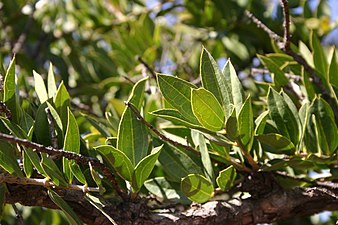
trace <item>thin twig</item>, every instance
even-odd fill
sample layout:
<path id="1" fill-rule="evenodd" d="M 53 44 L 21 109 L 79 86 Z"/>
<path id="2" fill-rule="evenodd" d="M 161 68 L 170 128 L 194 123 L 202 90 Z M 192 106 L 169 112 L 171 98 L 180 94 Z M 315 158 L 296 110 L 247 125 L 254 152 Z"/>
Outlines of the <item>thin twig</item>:
<path id="1" fill-rule="evenodd" d="M 283 43 L 283 47 L 286 51 L 290 50 L 290 16 L 289 12 L 288 1 L 286 0 L 280 0 L 281 5 L 283 10 L 283 15 L 284 19 L 283 23 L 284 31 Z"/>
<path id="2" fill-rule="evenodd" d="M 277 43 L 279 43 L 281 41 L 281 37 L 273 31 L 263 23 L 250 12 L 251 11 L 246 10 L 245 13 L 252 21 L 253 22 L 257 25 L 258 28 L 260 28 L 266 32 L 269 36 L 272 39 Z"/>
<path id="3" fill-rule="evenodd" d="M 0 139 L 7 140 L 7 141 L 12 143 L 21 145 L 26 147 L 31 148 L 36 151 L 42 153 L 46 153 L 52 156 L 60 157 L 64 157 L 68 159 L 73 160 L 78 163 L 83 164 L 88 164 L 89 162 L 95 167 L 101 170 L 104 175 L 111 183 L 119 195 L 122 199 L 128 199 L 127 195 L 124 191 L 119 185 L 115 177 L 110 170 L 110 169 L 103 164 L 96 158 L 81 155 L 73 152 L 65 151 L 62 149 L 56 149 L 49 146 L 47 147 L 40 144 L 35 143 L 25 139 L 18 138 L 14 136 L 5 134 L 4 133 L 0 133 Z"/>
<path id="4" fill-rule="evenodd" d="M 141 56 L 137 56 L 137 60 L 146 67 L 146 69 L 150 72 L 153 79 L 156 79 L 156 73 L 152 67 L 151 69 L 151 66 L 147 63 L 145 62 Z"/>
<path id="5" fill-rule="evenodd" d="M 0 183 L 16 184 L 25 185 L 33 185 L 47 187 L 55 187 L 55 185 L 53 182 L 46 180 L 48 179 L 34 178 L 18 177 L 8 174 L 6 174 L 0 173 Z M 83 193 L 90 192 L 98 192 L 100 191 L 98 187 L 89 187 L 85 185 L 78 185 L 70 184 L 64 189 L 71 190 L 75 190 L 85 192 Z"/>
<path id="6" fill-rule="evenodd" d="M 20 225 L 24 225 L 24 223 L 25 225 L 24 220 L 20 211 L 15 204 L 16 203 L 13 203 L 11 204 L 14 211 L 15 211 L 16 217 Z"/>

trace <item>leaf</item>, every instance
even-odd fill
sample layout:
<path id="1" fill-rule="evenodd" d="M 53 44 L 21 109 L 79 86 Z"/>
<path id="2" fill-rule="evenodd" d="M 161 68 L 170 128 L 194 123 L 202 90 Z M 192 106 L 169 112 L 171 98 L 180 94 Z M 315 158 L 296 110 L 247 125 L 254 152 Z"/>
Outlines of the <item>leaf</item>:
<path id="1" fill-rule="evenodd" d="M 269 112 L 270 111 L 265 111 L 262 113 L 256 118 L 255 123 L 256 127 L 255 128 L 255 135 L 263 134 L 264 132 L 264 130 L 267 118 L 268 118 Z"/>
<path id="2" fill-rule="evenodd" d="M 199 149 L 201 153 L 201 159 L 203 166 L 205 176 L 213 183 L 215 182 L 215 177 L 213 169 L 213 166 L 210 157 L 207 147 L 206 142 L 204 137 L 201 133 L 197 132 L 196 132 L 198 136 Z"/>
<path id="3" fill-rule="evenodd" d="M 77 153 L 80 153 L 80 135 L 79 130 L 76 119 L 68 107 L 68 116 L 67 127 L 64 144 L 64 150 Z"/>
<path id="4" fill-rule="evenodd" d="M 268 148 L 265 148 L 263 147 L 264 150 L 277 154 L 288 154 L 290 155 L 294 153 L 295 147 L 293 143 L 287 138 L 279 134 L 271 133 L 269 134 L 264 134 L 256 136 L 256 137 L 260 142 L 261 143 L 267 147 Z"/>
<path id="5" fill-rule="evenodd" d="M 313 68 L 314 66 L 312 54 L 308 47 L 301 41 L 299 43 L 299 51 L 300 53 L 309 65 Z"/>
<path id="6" fill-rule="evenodd" d="M 162 94 L 166 101 L 168 101 L 174 108 L 178 110 L 187 121 L 187 122 L 198 125 L 199 123 L 195 117 L 192 110 L 191 101 L 191 89 L 197 88 L 190 83 L 179 78 L 170 75 L 158 74 L 157 77 L 157 81 Z"/>
<path id="7" fill-rule="evenodd" d="M 103 157 L 105 161 L 107 161 L 110 166 L 113 167 L 116 172 L 124 179 L 130 182 L 132 181 L 134 170 L 134 168 L 131 162 L 127 156 L 121 151 L 111 146 L 107 145 L 103 145 L 95 148 Z"/>
<path id="8" fill-rule="evenodd" d="M 227 93 L 224 93 L 227 100 L 223 102 L 223 93 L 221 92 L 224 92 L 221 87 L 225 85 L 225 81 L 224 76 L 218 66 L 217 63 L 208 51 L 203 47 L 200 60 L 200 73 L 202 84 L 205 89 L 209 91 L 217 98 L 218 102 L 222 104 L 223 107 L 227 106 L 230 101 L 227 95 Z"/>
<path id="9" fill-rule="evenodd" d="M 299 129 L 297 121 L 291 110 L 288 105 L 285 101 L 283 97 L 277 93 L 274 89 L 270 88 L 269 87 L 268 98 L 268 104 L 269 114 L 271 118 L 276 125 L 276 127 L 282 136 L 284 136 L 288 139 L 292 141 L 295 146 L 299 141 Z"/>
<path id="10" fill-rule="evenodd" d="M 238 122 L 236 116 L 236 111 L 234 107 L 232 107 L 232 110 L 229 118 L 227 119 L 226 124 L 226 134 L 229 139 L 234 141 L 235 140 L 236 140 L 239 135 L 238 124 Z"/>
<path id="11" fill-rule="evenodd" d="M 338 143 L 338 130 L 334 118 L 334 114 L 332 109 L 328 103 L 324 99 L 320 98 L 316 98 L 312 104 L 309 113 L 311 115 L 315 115 L 316 127 L 318 138 L 318 143 L 317 143 L 321 150 L 324 154 L 328 155 L 332 154 L 337 151 Z"/>
<path id="12" fill-rule="evenodd" d="M 17 103 L 16 96 L 15 69 L 15 57 L 13 57 L 7 70 L 6 73 L 4 81 L 3 88 L 4 94 L 3 101 L 11 112 L 12 114 L 12 118 L 16 121 L 18 121 L 18 107 Z"/>
<path id="13" fill-rule="evenodd" d="M 85 177 L 79 165 L 73 161 L 73 162 L 70 163 L 70 168 L 72 173 L 76 178 L 77 180 L 83 184 L 87 184 L 86 178 Z"/>
<path id="14" fill-rule="evenodd" d="M 41 153 L 42 161 L 41 160 L 41 165 L 44 171 L 44 174 L 47 174 L 50 179 L 51 177 L 51 179 L 56 186 L 63 186 L 67 187 L 67 185 L 68 185 L 63 176 L 63 175 L 53 160 L 45 153 Z"/>
<path id="15" fill-rule="evenodd" d="M 253 143 L 253 134 L 254 130 L 253 119 L 253 115 L 251 103 L 251 97 L 249 96 L 244 103 L 239 113 L 238 118 L 238 122 L 239 138 L 247 151 L 250 151 Z"/>
<path id="16" fill-rule="evenodd" d="M 41 104 L 48 100 L 48 96 L 45 84 L 43 80 L 43 79 L 40 74 L 39 74 L 35 71 L 33 71 L 34 79 L 34 85 L 36 94 L 37 94 Z"/>
<path id="17" fill-rule="evenodd" d="M 189 156 L 184 152 L 176 147 L 170 146 L 163 142 L 155 140 L 157 145 L 158 141 L 159 143 L 164 144 L 163 149 L 158 159 L 162 166 L 164 171 L 167 176 L 168 180 L 174 181 L 176 182 L 180 182 L 181 178 L 186 176 L 191 173 L 194 173 L 203 174 L 203 171 L 202 171 L 200 166 Z"/>
<path id="18" fill-rule="evenodd" d="M 336 51 L 334 51 L 332 56 L 331 61 L 329 68 L 329 82 L 337 88 L 338 88 L 338 81 L 337 77 L 338 71 L 338 64 L 337 60 Z"/>
<path id="19" fill-rule="evenodd" d="M 69 206 L 67 202 L 60 197 L 57 193 L 51 190 L 48 190 L 48 194 L 50 198 L 63 212 L 65 214 L 68 221 L 71 225 L 81 225 L 83 224 L 78 217 L 71 207 Z"/>
<path id="20" fill-rule="evenodd" d="M 209 200 L 213 195 L 213 191 L 214 189 L 212 184 L 208 179 L 203 176 L 199 174 L 189 174 L 189 175 L 181 179 L 181 189 L 184 194 L 191 200 L 195 202 L 202 203 L 203 203 Z"/>
<path id="21" fill-rule="evenodd" d="M 63 82 L 62 81 L 58 88 L 57 92 L 53 99 L 55 107 L 55 108 L 61 119 L 63 127 L 67 127 L 67 123 L 68 117 L 67 119 L 68 111 L 68 107 L 70 107 L 70 97 L 68 92 Z"/>
<path id="22" fill-rule="evenodd" d="M 237 116 L 245 100 L 245 97 L 243 88 L 239 80 L 235 70 L 230 60 L 231 59 L 229 59 L 223 69 L 222 73 L 224 74 L 227 85 L 228 86 L 220 87 L 222 91 L 224 87 L 225 88 L 227 89 L 223 91 L 229 91 L 231 90 L 231 100 L 229 103 L 225 102 L 226 106 L 230 106 L 231 104 L 235 106 L 236 114 Z M 227 108 L 228 111 L 227 111 L 226 115 L 230 117 L 232 109 L 231 108 Z M 231 84 L 230 88 L 229 88 L 228 84 Z M 227 93 L 228 97 L 230 94 L 228 93 Z"/>
<path id="23" fill-rule="evenodd" d="M 48 74 L 47 78 L 48 84 L 47 86 L 48 90 L 48 98 L 52 98 L 56 95 L 57 91 L 57 87 L 55 81 L 55 76 L 53 70 L 53 66 L 51 62 L 50 61 Z"/>
<path id="24" fill-rule="evenodd" d="M 317 75 L 319 76 L 322 81 L 323 84 L 327 90 L 329 90 L 328 81 L 328 76 L 327 78 L 328 72 L 328 63 L 325 54 L 323 50 L 322 45 L 317 37 L 315 32 L 311 31 L 310 40 L 311 46 L 313 53 L 314 68 L 318 71 Z"/>
<path id="25" fill-rule="evenodd" d="M 9 173 L 19 177 L 23 177 L 23 174 L 18 164 L 16 154 L 16 148 L 11 144 L 2 140 L 0 140 L 0 166 Z"/>
<path id="26" fill-rule="evenodd" d="M 97 209 L 114 225 L 117 225 L 117 223 L 111 218 L 107 212 L 106 213 L 104 209 L 106 205 L 106 204 L 102 202 L 102 200 L 94 196 L 89 194 L 90 193 L 86 193 L 86 196 L 85 194 L 84 198 Z"/>
<path id="27" fill-rule="evenodd" d="M 156 177 L 154 178 L 146 181 L 144 184 L 148 191 L 160 198 L 165 200 L 169 200 L 171 202 L 175 203 L 188 204 L 192 202 L 181 192 L 181 191 L 174 187 L 174 183 L 167 181 L 165 177 Z"/>
<path id="28" fill-rule="evenodd" d="M 161 109 L 151 112 L 151 114 L 156 116 L 170 121 L 174 123 L 174 124 L 181 125 L 192 128 L 197 128 L 195 129 L 203 128 L 199 126 L 186 121 L 186 119 L 182 116 L 178 110 L 174 109 Z"/>
<path id="29" fill-rule="evenodd" d="M 93 117 L 85 114 L 82 114 L 87 121 L 104 137 L 106 138 L 111 137 L 111 134 L 108 128 L 103 122 L 99 121 Z"/>
<path id="30" fill-rule="evenodd" d="M 219 172 L 219 176 L 217 177 L 216 181 L 221 190 L 224 191 L 228 190 L 232 187 L 234 182 L 237 175 L 236 169 L 232 166 L 230 166 L 225 169 Z"/>
<path id="31" fill-rule="evenodd" d="M 137 117 L 131 110 L 129 107 L 126 107 L 121 119 L 119 126 L 118 133 L 117 148 L 123 152 L 130 160 L 134 168 L 147 154 L 148 148 L 148 138 L 147 129 L 144 123 L 140 120 Z M 142 79 L 134 85 L 133 89 L 128 101 L 132 104 L 139 110 L 141 107 L 143 100 L 144 91 L 146 79 Z"/>
<path id="32" fill-rule="evenodd" d="M 274 85 L 279 88 L 281 86 L 282 86 L 286 85 L 289 81 L 286 77 L 284 73 L 280 68 L 273 60 L 268 57 L 262 55 L 258 55 L 259 58 L 272 75 L 273 79 Z"/>
<path id="33" fill-rule="evenodd" d="M 94 181 L 99 188 L 100 195 L 101 194 L 102 194 L 106 191 L 102 184 L 102 180 L 101 180 L 100 176 L 96 170 L 94 170 L 94 169 L 90 162 L 89 163 L 89 167 L 90 173 Z"/>
<path id="34" fill-rule="evenodd" d="M 162 145 L 153 149 L 152 153 L 144 158 L 139 162 L 135 168 L 134 173 L 133 179 L 133 183 L 132 184 L 135 191 L 139 191 L 145 181 L 149 176 L 153 169 L 161 151 L 163 145 Z"/>
<path id="35" fill-rule="evenodd" d="M 224 119 L 225 121 L 223 109 L 215 97 L 212 93 L 203 88 L 198 88 L 200 89 L 192 89 L 191 92 L 191 99 L 192 109 L 195 116 L 197 118 L 201 125 L 208 129 L 212 131 L 218 131 L 222 129 L 224 125 Z"/>

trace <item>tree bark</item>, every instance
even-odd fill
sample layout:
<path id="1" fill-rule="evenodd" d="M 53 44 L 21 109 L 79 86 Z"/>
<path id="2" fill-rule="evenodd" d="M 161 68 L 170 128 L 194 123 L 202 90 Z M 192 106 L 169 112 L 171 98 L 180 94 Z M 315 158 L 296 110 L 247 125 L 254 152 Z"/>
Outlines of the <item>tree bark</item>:
<path id="1" fill-rule="evenodd" d="M 119 225 L 146 224 L 152 224 L 167 225 L 173 224 L 186 225 L 190 224 L 195 225 L 216 225 L 221 224 L 244 225 L 248 225 L 260 223 L 268 223 L 285 220 L 292 218 L 308 216 L 327 210 L 329 211 L 338 210 L 338 188 L 333 184 L 332 188 L 320 186 L 303 188 L 301 187 L 296 187 L 289 189 L 284 189 L 277 185 L 269 176 L 261 175 L 257 176 L 249 176 L 243 181 L 238 189 L 250 193 L 251 197 L 244 199 L 232 199 L 225 201 L 211 201 L 201 205 L 196 204 L 192 205 L 187 210 L 164 209 L 155 211 L 148 207 L 143 200 L 125 202 L 107 205 L 104 209 Z M 27 206 L 38 206 L 55 209 L 59 208 L 48 198 L 47 190 L 43 187 L 27 185 L 21 185 L 7 184 L 8 192 L 6 195 L 6 203 L 20 203 Z M 111 224 L 104 215 L 88 202 L 84 198 L 84 192 L 72 190 L 56 189 L 57 193 L 72 207 L 82 221 L 88 224 L 100 225 Z"/>

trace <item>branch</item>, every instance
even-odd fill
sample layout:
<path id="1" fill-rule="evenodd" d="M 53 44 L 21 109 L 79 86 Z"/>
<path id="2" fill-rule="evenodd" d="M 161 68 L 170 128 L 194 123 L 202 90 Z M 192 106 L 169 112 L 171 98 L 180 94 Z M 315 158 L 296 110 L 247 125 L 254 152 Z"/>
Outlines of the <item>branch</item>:
<path id="1" fill-rule="evenodd" d="M 6 174 L 0 173 L 0 184 L 3 183 L 12 184 L 27 185 L 31 185 L 56 188 L 54 183 L 47 180 L 48 179 L 34 178 L 18 177 L 8 174 Z M 80 185 L 68 184 L 68 186 L 63 189 L 82 191 L 86 193 L 87 192 L 100 192 L 99 188 L 95 187 L 89 187 L 85 185 Z"/>
<path id="2" fill-rule="evenodd" d="M 215 201 L 211 201 L 201 205 L 195 204 L 186 210 L 173 210 L 151 211 L 149 207 L 142 202 L 127 202 L 116 204 L 107 204 L 104 209 L 119 225 L 145 224 L 152 225 L 181 225 L 185 224 L 204 225 L 219 225 L 223 224 L 242 225 L 253 225 L 259 223 L 270 223 L 297 217 L 309 216 L 325 210 L 331 211 L 338 210 L 338 189 L 329 189 L 322 187 L 315 187 L 307 188 L 297 187 L 290 189 L 284 190 L 274 185 L 269 188 L 269 179 L 264 180 L 264 175 L 260 174 L 262 180 L 257 181 L 255 176 L 243 181 L 243 185 L 251 189 L 251 193 L 257 190 L 261 195 L 257 197 L 252 196 L 246 199 L 235 199 Z M 58 207 L 48 198 L 45 188 L 38 186 L 28 186 L 8 185 L 9 194 L 6 195 L 5 202 L 10 204 L 18 202 L 23 205 L 32 206 L 37 206 L 55 209 Z M 106 225 L 111 224 L 106 218 L 84 199 L 84 194 L 82 191 L 66 190 L 57 190 L 58 194 L 67 202 L 85 223 L 96 225 Z M 260 186 L 251 185 L 256 184 Z"/>
<path id="3" fill-rule="evenodd" d="M 280 0 L 281 5 L 283 10 L 283 15 L 284 19 L 283 23 L 284 31 L 283 43 L 283 47 L 286 51 L 290 50 L 290 17 L 288 4 L 288 0 Z"/>
<path id="4" fill-rule="evenodd" d="M 46 153 L 52 156 L 61 157 L 65 157 L 65 158 L 73 160 L 78 163 L 82 164 L 86 164 L 90 163 L 95 167 L 101 170 L 102 172 L 105 176 L 111 183 L 121 198 L 125 200 L 129 198 L 127 195 L 124 191 L 119 185 L 115 178 L 115 177 L 109 169 L 108 167 L 101 163 L 98 159 L 81 155 L 73 152 L 65 151 L 61 149 L 57 149 L 50 147 L 46 147 L 40 144 L 35 143 L 28 140 L 18 138 L 14 136 L 5 134 L 4 133 L 0 133 L 0 139 L 2 139 L 12 143 L 21 145 L 26 147 L 31 148 L 36 151 L 42 153 Z"/>

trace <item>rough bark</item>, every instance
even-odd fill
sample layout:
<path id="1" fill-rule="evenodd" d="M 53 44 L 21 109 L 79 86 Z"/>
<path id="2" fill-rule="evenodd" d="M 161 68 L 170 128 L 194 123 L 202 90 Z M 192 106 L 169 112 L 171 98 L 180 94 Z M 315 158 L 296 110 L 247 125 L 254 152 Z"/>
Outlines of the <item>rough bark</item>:
<path id="1" fill-rule="evenodd" d="M 185 210 L 166 209 L 159 212 L 152 211 L 143 201 L 131 202 L 133 201 L 108 205 L 104 210 L 120 225 L 143 224 L 155 224 L 166 225 L 170 224 L 215 225 L 219 224 L 246 225 L 261 223 L 268 223 L 276 221 L 286 220 L 291 218 L 307 216 L 326 210 L 331 211 L 338 210 L 338 189 L 334 184 L 332 188 L 326 187 L 306 187 L 308 188 L 297 187 L 290 189 L 283 189 L 275 182 L 272 176 L 266 174 L 250 175 L 236 188 L 241 191 L 249 192 L 251 197 L 244 199 L 232 199 L 225 201 L 211 201 L 201 205 L 193 205 L 189 208 Z M 45 188 L 37 186 L 8 184 L 8 191 L 6 198 L 6 203 L 20 203 L 27 206 L 40 206 L 55 209 L 58 207 L 49 199 Z M 80 191 L 68 190 L 56 190 L 59 195 L 63 197 L 79 216 L 82 221 L 88 224 L 100 225 L 111 224 L 105 217 L 105 216 L 83 198 L 84 194 Z"/>

